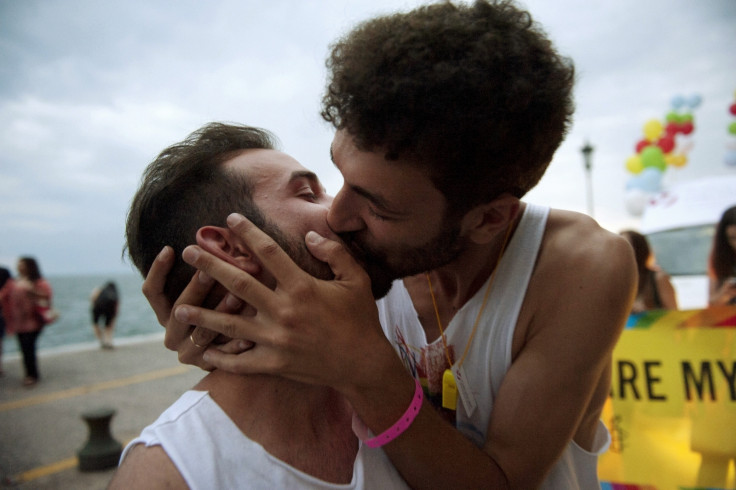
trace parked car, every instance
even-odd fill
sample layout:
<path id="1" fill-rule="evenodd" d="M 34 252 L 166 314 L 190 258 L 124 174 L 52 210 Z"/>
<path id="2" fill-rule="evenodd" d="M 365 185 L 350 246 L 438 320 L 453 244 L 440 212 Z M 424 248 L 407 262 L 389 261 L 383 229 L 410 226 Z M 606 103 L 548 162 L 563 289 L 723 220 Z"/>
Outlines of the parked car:
<path id="1" fill-rule="evenodd" d="M 655 255 L 657 264 L 670 275 L 677 294 L 679 309 L 694 309 L 707 307 L 708 298 L 708 281 L 707 274 L 708 260 L 716 225 L 722 214 L 726 209 L 736 204 L 736 174 L 702 178 L 692 181 L 675 184 L 657 195 L 649 202 L 643 213 L 640 226 L 641 233 L 647 236 Z"/>

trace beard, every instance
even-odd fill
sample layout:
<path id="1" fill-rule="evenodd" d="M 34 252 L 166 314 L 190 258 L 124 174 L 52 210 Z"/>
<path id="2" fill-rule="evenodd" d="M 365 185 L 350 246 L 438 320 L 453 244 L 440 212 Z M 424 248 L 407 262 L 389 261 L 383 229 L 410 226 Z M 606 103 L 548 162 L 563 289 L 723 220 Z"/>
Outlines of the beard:
<path id="1" fill-rule="evenodd" d="M 311 275 L 318 279 L 325 280 L 330 280 L 334 279 L 334 274 L 328 264 L 317 259 L 311 254 L 307 248 L 303 237 L 290 237 L 273 222 L 265 220 L 260 228 L 276 242 L 298 266 Z"/>
<path id="2" fill-rule="evenodd" d="M 350 254 L 357 260 L 370 276 L 373 296 L 377 300 L 385 296 L 389 291 L 394 280 L 429 271 L 445 265 L 453 261 L 467 249 L 467 239 L 460 236 L 460 227 L 459 220 L 445 218 L 440 231 L 423 245 L 415 247 L 398 247 L 394 249 L 383 249 L 369 245 L 361 236 L 362 232 L 350 232 L 337 234 L 343 241 Z"/>
<path id="3" fill-rule="evenodd" d="M 393 249 L 384 249 L 367 244 L 361 236 L 362 232 L 337 233 L 348 251 L 367 273 L 371 281 L 372 294 L 376 300 L 386 296 L 395 280 L 425 272 L 441 267 L 453 261 L 467 249 L 467 238 L 460 236 L 459 220 L 445 217 L 438 233 L 424 244 L 416 247 L 399 246 Z M 257 226 L 274 240 L 300 268 L 316 278 L 323 280 L 332 280 L 335 276 L 328 264 L 317 259 L 310 253 L 302 237 L 291 237 L 283 231 L 278 226 L 261 215 L 261 219 Z"/>

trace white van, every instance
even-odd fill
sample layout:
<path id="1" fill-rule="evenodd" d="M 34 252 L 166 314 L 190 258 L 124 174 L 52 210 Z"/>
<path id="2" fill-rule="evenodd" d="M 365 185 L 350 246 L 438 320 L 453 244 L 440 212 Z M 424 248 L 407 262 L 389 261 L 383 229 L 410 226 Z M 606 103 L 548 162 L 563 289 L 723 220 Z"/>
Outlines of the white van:
<path id="1" fill-rule="evenodd" d="M 736 173 L 697 179 L 692 181 L 675 184 L 654 197 L 645 209 L 641 219 L 640 232 L 646 235 L 655 255 L 657 264 L 670 275 L 677 294 L 679 309 L 693 309 L 706 307 L 708 302 L 708 283 L 707 274 L 708 260 L 716 225 L 725 210 L 736 204 Z"/>

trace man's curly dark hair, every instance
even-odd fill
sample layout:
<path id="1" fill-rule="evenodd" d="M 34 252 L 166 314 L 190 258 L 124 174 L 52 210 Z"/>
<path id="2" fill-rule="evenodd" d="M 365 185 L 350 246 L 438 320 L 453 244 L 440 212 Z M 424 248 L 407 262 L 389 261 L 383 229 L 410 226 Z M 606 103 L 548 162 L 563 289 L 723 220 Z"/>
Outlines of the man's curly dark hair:
<path id="1" fill-rule="evenodd" d="M 572 90 L 575 75 L 572 63 L 558 54 L 544 33 L 532 20 L 528 12 L 520 10 L 510 1 L 491 2 L 478 0 L 472 5 L 438 3 L 364 22 L 334 44 L 327 65 L 330 77 L 322 108 L 322 117 L 337 129 L 348 131 L 359 150 L 384 152 L 387 160 L 403 159 L 427 169 L 434 184 L 447 197 L 450 213 L 462 213 L 505 192 L 521 197 L 538 183 L 567 131 L 573 111 Z"/>

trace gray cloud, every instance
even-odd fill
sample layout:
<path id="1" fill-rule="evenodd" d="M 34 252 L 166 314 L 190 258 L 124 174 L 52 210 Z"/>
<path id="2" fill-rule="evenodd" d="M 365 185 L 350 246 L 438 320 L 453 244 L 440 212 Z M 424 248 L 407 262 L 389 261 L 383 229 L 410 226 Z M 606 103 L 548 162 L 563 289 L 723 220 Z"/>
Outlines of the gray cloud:
<path id="1" fill-rule="evenodd" d="M 117 2 L 85 0 L 0 0 L 0 187 L 2 194 L 0 263 L 13 265 L 17 255 L 37 255 L 46 274 L 130 271 L 120 260 L 125 212 L 145 165 L 162 149 L 210 120 L 237 121 L 269 128 L 281 138 L 285 150 L 319 173 L 328 190 L 336 192 L 342 180 L 327 158 L 332 131 L 317 117 L 328 44 L 358 21 L 380 12 L 411 7 L 420 1 L 356 0 L 167 2 L 163 0 Z M 672 95 L 700 93 L 704 102 L 696 112 L 696 132 L 688 166 L 667 176 L 670 181 L 735 170 L 723 166 L 728 110 L 736 89 L 736 3 L 731 0 L 634 2 L 546 1 L 525 2 L 562 51 L 575 60 L 579 75 L 575 124 L 539 187 L 531 192 L 528 200 L 580 211 L 585 208 L 581 147 L 587 137 L 595 145 L 594 174 L 597 218 L 612 229 L 631 221 L 624 208 L 623 189 L 629 176 L 623 167 L 647 119 L 664 117 Z"/>

